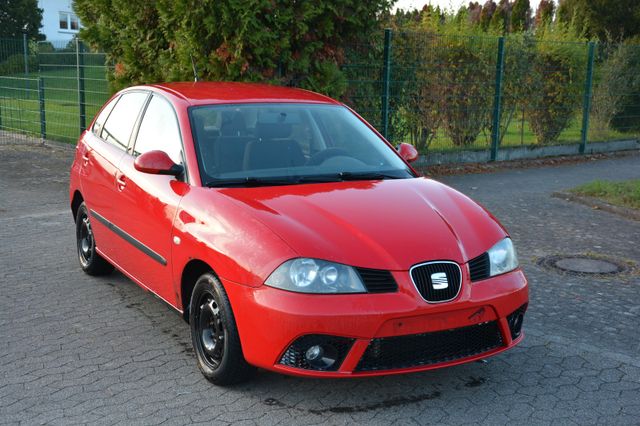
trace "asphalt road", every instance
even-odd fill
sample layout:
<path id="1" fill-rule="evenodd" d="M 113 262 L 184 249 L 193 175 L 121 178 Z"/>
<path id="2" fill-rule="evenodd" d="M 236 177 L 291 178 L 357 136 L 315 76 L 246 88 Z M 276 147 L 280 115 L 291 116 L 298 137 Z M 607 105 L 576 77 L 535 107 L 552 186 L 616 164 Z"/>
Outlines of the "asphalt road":
<path id="1" fill-rule="evenodd" d="M 411 375 L 355 380 L 317 380 L 293 378 L 261 371 L 253 382 L 228 389 L 216 388 L 203 379 L 197 369 L 186 324 L 165 305 L 119 274 L 92 279 L 80 272 L 75 254 L 74 227 L 67 200 L 67 176 L 73 150 L 2 144 L 0 152 L 0 424 L 82 423 L 103 424 L 352 424 L 453 424 L 472 423 L 495 424 L 640 424 L 640 280 L 638 273 L 606 278 L 563 275 L 537 266 L 536 260 L 547 255 L 592 253 L 640 264 L 640 222 L 549 196 L 554 192 L 597 178 L 623 179 L 640 176 L 640 154 L 565 166 L 448 177 L 445 181 L 488 207 L 510 229 L 531 284 L 531 305 L 525 321 L 526 338 L 519 347 L 482 362 Z"/>

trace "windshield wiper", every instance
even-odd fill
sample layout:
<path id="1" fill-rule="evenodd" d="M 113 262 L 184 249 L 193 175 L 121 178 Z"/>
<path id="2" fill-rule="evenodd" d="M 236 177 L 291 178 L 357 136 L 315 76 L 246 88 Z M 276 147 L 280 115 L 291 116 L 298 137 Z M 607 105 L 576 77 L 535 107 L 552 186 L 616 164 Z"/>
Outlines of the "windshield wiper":
<path id="1" fill-rule="evenodd" d="M 398 179 L 403 179 L 403 177 L 392 174 L 379 172 L 341 172 L 336 174 L 326 175 L 313 175 L 284 178 L 280 177 L 271 178 L 267 177 L 251 177 L 224 179 L 216 179 L 211 181 L 206 184 L 207 187 L 248 187 L 277 186 L 310 183 L 325 183 L 346 181 L 367 180 Z"/>
<path id="2" fill-rule="evenodd" d="M 295 181 L 297 183 L 323 183 L 340 182 L 343 180 L 339 176 L 333 175 L 328 176 L 324 175 L 319 175 L 315 176 L 312 175 L 308 176 L 302 176 L 298 177 Z"/>
<path id="3" fill-rule="evenodd" d="M 337 174 L 340 179 L 345 181 L 360 180 L 372 180 L 395 179 L 401 179 L 406 178 L 400 176 L 388 173 L 378 172 L 342 172 Z"/>
<path id="4" fill-rule="evenodd" d="M 206 184 L 207 187 L 252 187 L 267 186 L 290 185 L 295 184 L 296 180 L 291 179 L 275 178 L 244 177 L 246 178 L 223 179 L 219 179 L 211 181 Z"/>

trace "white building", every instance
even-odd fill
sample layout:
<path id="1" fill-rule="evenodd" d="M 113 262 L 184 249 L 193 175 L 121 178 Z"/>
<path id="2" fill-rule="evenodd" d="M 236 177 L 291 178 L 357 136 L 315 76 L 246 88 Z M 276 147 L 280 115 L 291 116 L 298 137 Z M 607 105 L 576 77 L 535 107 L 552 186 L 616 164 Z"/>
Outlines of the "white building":
<path id="1" fill-rule="evenodd" d="M 47 41 L 51 41 L 56 45 L 58 44 L 54 42 L 66 42 L 73 38 L 78 32 L 81 26 L 79 19 L 73 11 L 73 0 L 38 0 L 38 7 L 43 9 L 41 33 L 45 35 Z"/>

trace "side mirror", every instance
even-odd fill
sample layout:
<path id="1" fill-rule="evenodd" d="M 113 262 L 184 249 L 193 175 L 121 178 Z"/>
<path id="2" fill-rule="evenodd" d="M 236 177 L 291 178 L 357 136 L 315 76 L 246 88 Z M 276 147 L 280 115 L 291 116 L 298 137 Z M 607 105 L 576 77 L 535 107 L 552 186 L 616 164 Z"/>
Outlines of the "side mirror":
<path id="1" fill-rule="evenodd" d="M 413 145 L 406 143 L 400 143 L 397 148 L 400 155 L 403 159 L 409 163 L 416 161 L 419 157 L 419 153 Z"/>
<path id="2" fill-rule="evenodd" d="M 158 150 L 152 150 L 140 155 L 135 159 L 134 164 L 135 169 L 143 173 L 165 175 L 180 176 L 184 171 L 184 167 L 174 163 L 171 159 L 165 152 Z"/>

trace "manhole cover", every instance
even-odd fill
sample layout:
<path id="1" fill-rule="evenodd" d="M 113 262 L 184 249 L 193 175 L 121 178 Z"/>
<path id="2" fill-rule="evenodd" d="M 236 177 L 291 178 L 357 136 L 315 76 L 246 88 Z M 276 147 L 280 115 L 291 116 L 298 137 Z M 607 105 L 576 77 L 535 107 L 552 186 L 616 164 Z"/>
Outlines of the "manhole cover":
<path id="1" fill-rule="evenodd" d="M 602 260 L 582 258 L 566 258 L 555 261 L 555 266 L 564 270 L 574 272 L 596 274 L 609 274 L 619 272 L 619 266 L 608 261 Z"/>
<path id="2" fill-rule="evenodd" d="M 539 259 L 537 263 L 541 266 L 568 274 L 583 275 L 604 275 L 606 276 L 628 272 L 631 269 L 629 265 L 619 261 L 601 256 L 587 255 L 582 254 L 580 255 L 557 255 L 549 256 Z"/>

